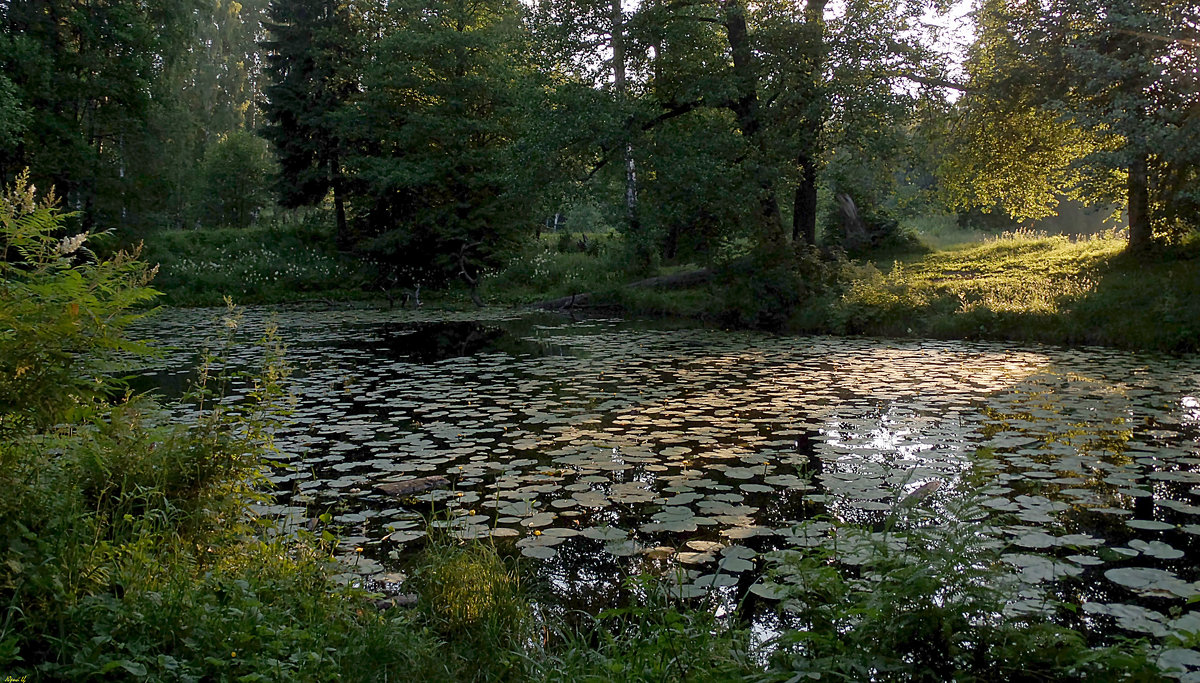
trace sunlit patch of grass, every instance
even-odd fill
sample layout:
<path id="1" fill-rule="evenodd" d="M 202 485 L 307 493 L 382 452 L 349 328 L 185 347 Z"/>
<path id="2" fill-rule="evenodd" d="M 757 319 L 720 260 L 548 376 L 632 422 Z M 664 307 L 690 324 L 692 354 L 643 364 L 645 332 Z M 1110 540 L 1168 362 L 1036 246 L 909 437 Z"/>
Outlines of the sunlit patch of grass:
<path id="1" fill-rule="evenodd" d="M 944 250 L 967 247 L 984 241 L 993 235 L 989 233 L 971 228 L 961 227 L 958 223 L 958 216 L 951 214 L 945 215 L 927 215 L 914 217 L 901 222 L 903 226 L 913 231 L 923 245 L 936 250 Z"/>
<path id="2" fill-rule="evenodd" d="M 454 544 L 443 542 L 429 547 L 424 555 L 416 580 L 428 610 L 440 629 L 448 633 L 456 633 L 481 626 L 489 626 L 488 621 L 511 628 L 518 628 L 522 618 L 522 604 L 519 577 L 493 549 L 482 543 Z"/>
<path id="3" fill-rule="evenodd" d="M 820 318 L 829 331 L 886 335 L 1008 339 L 1057 343 L 1084 343 L 1180 351 L 1200 347 L 1200 275 L 1195 266 L 1196 250 L 1186 244 L 1143 254 L 1126 253 L 1126 241 L 1114 232 L 1077 239 L 1017 231 L 994 237 L 974 246 L 937 252 L 919 259 L 882 268 L 867 266 L 848 272 L 844 295 Z"/>
<path id="4" fill-rule="evenodd" d="M 527 649 L 535 641 L 536 613 L 525 592 L 517 568 L 499 554 L 491 543 L 484 541 L 461 542 L 439 534 L 432 534 L 430 543 L 415 561 L 412 586 L 420 595 L 416 623 L 429 629 L 442 640 L 438 655 L 445 680 L 468 681 L 512 680 L 522 678 L 520 674 L 528 664 Z"/>
<path id="5" fill-rule="evenodd" d="M 885 285 L 915 294 L 926 300 L 948 296 L 958 301 L 960 310 L 966 312 L 980 308 L 996 312 L 1060 313 L 1074 301 L 1095 290 L 1100 271 L 1124 248 L 1124 241 L 1112 236 L 1073 241 L 1065 237 L 1054 237 L 1033 233 L 1007 233 L 975 247 L 935 253 L 907 267 L 896 266 L 885 279 Z"/>

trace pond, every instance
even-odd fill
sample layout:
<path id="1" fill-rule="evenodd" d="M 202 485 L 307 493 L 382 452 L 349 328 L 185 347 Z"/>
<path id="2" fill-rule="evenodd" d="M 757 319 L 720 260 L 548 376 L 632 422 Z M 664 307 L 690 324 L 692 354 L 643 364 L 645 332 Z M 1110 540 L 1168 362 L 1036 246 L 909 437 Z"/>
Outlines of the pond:
<path id="1" fill-rule="evenodd" d="M 681 598 L 713 594 L 734 604 L 751 595 L 769 602 L 771 583 L 762 578 L 768 551 L 837 539 L 841 522 L 879 526 L 908 494 L 941 482 L 923 506 L 966 496 L 998 520 L 1008 546 L 1003 557 L 1027 588 L 1013 599 L 1013 609 L 1045 607 L 1047 596 L 1077 605 L 1094 626 L 1156 636 L 1200 626 L 1200 613 L 1188 610 L 1188 599 L 1200 594 L 1200 359 L 1133 354 L 1097 348 L 1069 349 L 966 342 L 777 336 L 653 323 L 494 312 L 464 314 L 365 310 L 283 311 L 249 308 L 239 327 L 253 338 L 273 318 L 286 344 L 297 404 L 276 440 L 286 469 L 272 470 L 277 503 L 260 511 L 299 526 L 328 511 L 342 536 L 342 555 L 357 573 L 372 576 L 395 568 L 425 537 L 432 512 L 434 528 L 465 538 L 493 537 L 547 579 L 561 605 L 593 610 L 621 602 L 624 578 L 647 572 L 669 577 Z M 146 325 L 146 333 L 174 350 L 142 370 L 138 385 L 178 394 L 196 365 L 197 350 L 221 311 L 168 310 Z M 450 485 L 401 499 L 377 488 L 377 484 L 438 475 Z M 257 349 L 242 345 L 229 360 L 233 366 L 252 366 Z"/>

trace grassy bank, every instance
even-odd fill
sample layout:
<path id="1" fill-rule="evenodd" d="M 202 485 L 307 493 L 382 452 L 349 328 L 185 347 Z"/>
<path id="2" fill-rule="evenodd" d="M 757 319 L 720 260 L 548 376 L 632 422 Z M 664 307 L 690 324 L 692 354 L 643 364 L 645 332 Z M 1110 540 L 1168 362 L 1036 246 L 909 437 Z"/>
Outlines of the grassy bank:
<path id="1" fill-rule="evenodd" d="M 901 254 L 889 261 L 802 259 L 787 268 L 743 264 L 740 272 L 719 271 L 715 281 L 697 288 L 668 291 L 605 287 L 597 301 L 634 314 L 687 316 L 736 327 L 760 327 L 793 333 L 1005 340 L 1073 345 L 1086 344 L 1174 352 L 1200 351 L 1200 239 L 1142 254 L 1125 253 L 1125 240 L 1107 235 L 1077 239 L 1031 234 L 1010 234 L 951 249 L 922 254 Z"/>
<path id="2" fill-rule="evenodd" d="M 1142 254 L 1126 254 L 1123 236 L 1108 234 L 1073 238 L 1025 232 L 989 236 L 975 231 L 954 230 L 935 222 L 937 228 L 925 242 L 949 246 L 916 251 L 866 254 L 854 259 L 809 256 L 767 262 L 745 257 L 717 270 L 714 279 L 703 285 L 680 289 L 628 288 L 624 284 L 650 274 L 666 274 L 700 266 L 683 264 L 636 274 L 622 270 L 622 243 L 614 238 L 596 243 L 592 254 L 542 243 L 516 258 L 510 268 L 484 281 L 486 300 L 501 305 L 518 305 L 585 292 L 594 294 L 589 304 L 635 315 L 688 317 L 730 327 L 758 327 L 796 333 L 1009 340 L 1070 345 L 1087 344 L 1175 352 L 1200 351 L 1200 237 Z"/>
<path id="3" fill-rule="evenodd" d="M 333 245 L 333 232 L 320 220 L 295 218 L 290 221 L 271 223 L 250 228 L 224 228 L 193 230 L 165 230 L 149 234 L 144 239 L 143 260 L 160 267 L 154 286 L 164 293 L 163 304 L 183 306 L 220 306 L 226 295 L 241 303 L 275 303 L 314 299 L 361 299 L 369 296 L 363 291 L 370 281 L 372 273 L 351 257 L 339 253 Z"/>
<path id="4" fill-rule="evenodd" d="M 805 256 L 768 262 L 743 257 L 716 269 L 716 277 L 707 284 L 682 289 L 626 288 L 625 284 L 645 277 L 699 268 L 698 264 L 644 265 L 635 269 L 629 246 L 616 234 L 553 234 L 528 242 L 504 269 L 481 278 L 479 293 L 488 305 L 519 306 L 585 292 L 593 294 L 591 304 L 632 315 L 688 317 L 729 327 L 759 327 L 786 332 L 1006 340 L 1066 344 L 1097 344 L 1124 348 L 1185 352 L 1200 350 L 1200 238 L 1143 254 L 1125 254 L 1123 238 L 1113 235 L 1072 238 L 1020 232 L 991 237 L 934 222 L 926 241 L 946 248 L 864 255 L 855 259 Z M 380 306 L 399 305 L 410 291 L 395 290 L 390 303 L 373 290 L 373 268 L 333 249 L 330 232 L 317 223 L 296 222 L 242 230 L 168 231 L 147 236 L 145 259 L 161 266 L 155 286 L 165 292 L 165 303 L 177 305 L 218 305 L 226 294 L 243 303 L 277 303 L 311 299 L 377 299 Z M 427 306 L 469 307 L 468 292 L 460 286 L 443 291 L 421 291 Z"/>
<path id="5" fill-rule="evenodd" d="M 1198 241 L 1144 254 L 1126 254 L 1124 240 L 1109 235 L 1082 239 L 1017 234 L 991 239 L 977 245 L 933 254 L 880 269 L 867 268 L 848 281 L 840 296 L 825 308 L 828 314 L 808 310 L 820 331 L 881 335 L 1003 339 L 1068 344 L 1097 344 L 1127 348 L 1177 351 L 1200 350 L 1200 245 Z"/>

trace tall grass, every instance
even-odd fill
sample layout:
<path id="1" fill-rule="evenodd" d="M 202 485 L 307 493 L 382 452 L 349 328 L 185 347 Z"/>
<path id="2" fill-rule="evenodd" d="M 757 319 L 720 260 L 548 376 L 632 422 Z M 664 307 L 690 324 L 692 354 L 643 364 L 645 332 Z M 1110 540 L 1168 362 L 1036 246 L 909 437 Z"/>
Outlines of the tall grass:
<path id="1" fill-rule="evenodd" d="M 145 260 L 160 265 L 156 286 L 165 293 L 165 302 L 175 305 L 219 305 L 227 295 L 242 303 L 280 302 L 308 298 L 363 298 L 362 288 L 374 277 L 370 267 L 362 261 L 340 253 L 335 249 L 332 229 L 315 217 L 285 222 L 278 221 L 244 229 L 226 228 L 195 230 L 167 230 L 151 233 L 145 237 Z"/>

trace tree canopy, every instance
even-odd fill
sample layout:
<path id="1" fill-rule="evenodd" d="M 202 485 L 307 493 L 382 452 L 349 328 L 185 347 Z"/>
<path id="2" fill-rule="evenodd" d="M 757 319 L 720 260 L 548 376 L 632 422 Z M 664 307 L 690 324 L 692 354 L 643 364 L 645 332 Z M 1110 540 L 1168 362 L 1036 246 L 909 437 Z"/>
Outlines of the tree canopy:
<path id="1" fill-rule="evenodd" d="M 1059 195 L 1072 196 L 1090 201 L 1123 204 L 1128 212 L 1131 248 L 1147 245 L 1155 233 L 1168 235 L 1195 227 L 1197 148 L 1195 142 L 1200 96 L 1196 80 L 1198 56 L 1195 39 L 1200 15 L 1196 2 L 1185 0 L 984 0 L 977 11 L 978 35 L 967 64 L 971 87 L 962 104 L 964 123 L 958 154 L 947 163 L 948 184 L 958 203 L 999 204 L 1016 219 L 1038 218 L 1051 212 Z"/>
<path id="2" fill-rule="evenodd" d="M 329 205 L 340 249 L 388 266 L 394 279 L 469 280 L 501 263 L 509 246 L 573 197 L 586 197 L 625 233 L 632 261 L 723 258 L 734 244 L 769 250 L 833 240 L 861 215 L 900 210 L 918 193 L 955 210 L 996 210 L 1024 222 L 1051 215 L 1062 198 L 1127 209 L 1134 247 L 1194 230 L 1200 199 L 1196 0 L 977 0 L 963 83 L 954 85 L 947 58 L 931 48 L 924 19 L 949 4 L 941 0 L 650 0 L 629 4 L 607 0 L 376 2 L 372 0 L 175 0 L 151 4 L 122 0 L 85 6 L 61 0 L 0 5 L 0 176 L 11 178 L 28 166 L 33 182 L 55 188 L 84 222 L 129 230 L 245 223 L 261 213 L 267 191 L 282 209 Z M 266 167 L 253 138 L 263 141 L 276 163 Z M 225 196 L 244 183 L 249 189 L 235 200 Z M 270 190 L 261 189 L 267 171 L 275 175 Z"/>

